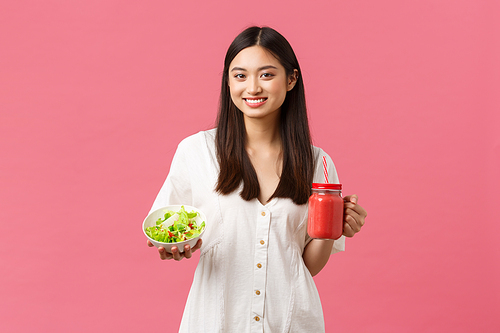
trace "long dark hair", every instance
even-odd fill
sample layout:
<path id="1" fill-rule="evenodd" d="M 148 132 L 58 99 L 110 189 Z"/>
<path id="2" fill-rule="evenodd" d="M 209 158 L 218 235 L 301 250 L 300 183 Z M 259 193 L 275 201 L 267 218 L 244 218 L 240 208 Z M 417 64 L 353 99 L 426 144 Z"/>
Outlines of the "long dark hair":
<path id="1" fill-rule="evenodd" d="M 225 58 L 217 120 L 216 143 L 217 157 L 220 168 L 216 190 L 219 194 L 228 194 L 239 188 L 243 180 L 243 188 L 239 196 L 248 201 L 258 197 L 260 192 L 260 188 L 256 172 L 245 149 L 246 132 L 242 113 L 234 104 L 231 98 L 228 84 L 230 63 L 241 50 L 256 45 L 263 47 L 277 58 L 286 70 L 287 76 L 293 75 L 295 69 L 299 72 L 296 84 L 287 94 L 280 111 L 280 131 L 283 155 L 283 166 L 280 181 L 274 193 L 269 199 L 274 197 L 289 198 L 296 204 L 305 204 L 310 196 L 314 169 L 312 146 L 307 116 L 304 88 L 300 67 L 296 57 L 289 43 L 283 36 L 273 29 L 268 27 L 250 27 L 239 34 L 228 48 Z"/>

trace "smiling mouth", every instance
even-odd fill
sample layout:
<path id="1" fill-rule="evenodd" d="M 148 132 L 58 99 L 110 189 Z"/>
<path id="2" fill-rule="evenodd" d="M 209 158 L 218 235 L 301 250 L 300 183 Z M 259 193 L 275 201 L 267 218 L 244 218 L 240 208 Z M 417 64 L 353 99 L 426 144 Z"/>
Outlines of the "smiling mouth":
<path id="1" fill-rule="evenodd" d="M 253 104 L 257 104 L 265 102 L 268 99 L 266 98 L 256 98 L 258 99 L 254 98 L 252 99 L 246 98 L 243 99 L 248 103 Z"/>

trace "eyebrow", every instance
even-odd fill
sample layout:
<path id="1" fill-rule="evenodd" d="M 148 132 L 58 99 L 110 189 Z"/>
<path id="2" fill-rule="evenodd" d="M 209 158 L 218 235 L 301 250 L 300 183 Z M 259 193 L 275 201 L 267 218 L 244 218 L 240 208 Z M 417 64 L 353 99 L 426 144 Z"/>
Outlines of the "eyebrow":
<path id="1" fill-rule="evenodd" d="M 258 68 L 258 71 L 269 69 L 277 69 L 277 67 L 270 65 L 266 65 L 268 66 L 265 66 Z M 231 70 L 231 72 L 239 70 L 242 71 L 248 71 L 244 68 L 238 67 L 233 67 Z"/>

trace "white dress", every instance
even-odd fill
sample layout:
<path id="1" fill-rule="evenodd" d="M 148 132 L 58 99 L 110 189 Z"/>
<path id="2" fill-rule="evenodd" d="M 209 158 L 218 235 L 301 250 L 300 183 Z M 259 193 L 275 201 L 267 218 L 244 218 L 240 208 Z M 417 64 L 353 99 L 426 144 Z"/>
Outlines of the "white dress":
<path id="1" fill-rule="evenodd" d="M 319 295 L 312 277 L 302 259 L 303 250 L 310 239 L 307 234 L 307 205 L 296 205 L 289 199 L 275 198 L 263 206 L 257 198 L 247 202 L 239 196 L 239 189 L 228 195 L 219 195 L 214 190 L 219 170 L 215 150 L 215 129 L 195 134 L 183 140 L 179 145 L 173 159 L 169 174 L 154 203 L 151 211 L 170 204 L 185 204 L 199 208 L 207 217 L 206 228 L 200 253 L 200 257 L 185 308 L 179 332 L 324 332 L 324 320 Z M 314 147 L 315 167 L 314 182 L 323 182 L 322 155 L 326 156 L 329 168 L 328 172 L 330 183 L 339 183 L 334 165 L 329 156 L 320 148 Z M 332 253 L 344 250 L 345 240 L 344 236 L 334 242 Z"/>

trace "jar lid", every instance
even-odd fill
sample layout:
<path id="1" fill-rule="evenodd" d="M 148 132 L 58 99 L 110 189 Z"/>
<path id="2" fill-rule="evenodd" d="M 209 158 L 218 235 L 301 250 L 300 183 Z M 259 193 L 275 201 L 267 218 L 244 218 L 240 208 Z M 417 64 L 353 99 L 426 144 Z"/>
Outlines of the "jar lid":
<path id="1" fill-rule="evenodd" d="M 322 183 L 313 183 L 312 186 L 313 189 L 322 189 L 337 190 L 341 190 L 342 188 L 342 184 L 338 184 Z"/>

